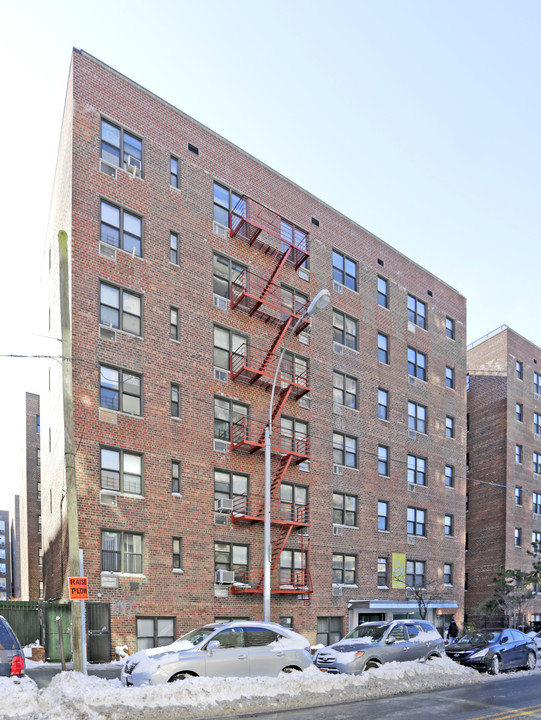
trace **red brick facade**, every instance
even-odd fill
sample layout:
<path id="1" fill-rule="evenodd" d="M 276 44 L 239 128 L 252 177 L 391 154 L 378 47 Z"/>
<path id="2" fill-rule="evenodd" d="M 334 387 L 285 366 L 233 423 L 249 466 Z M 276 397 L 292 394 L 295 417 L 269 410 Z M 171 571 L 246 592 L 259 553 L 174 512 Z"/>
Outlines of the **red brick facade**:
<path id="1" fill-rule="evenodd" d="M 215 397 L 248 405 L 250 419 L 266 422 L 270 393 L 255 385 L 215 379 L 213 329 L 216 325 L 240 333 L 252 347 L 269 351 L 288 312 L 284 307 L 269 311 L 279 325 L 262 321 L 260 305 L 252 315 L 213 303 L 213 256 L 217 254 L 249 269 L 252 284 L 270 279 L 281 261 L 254 242 L 252 246 L 213 222 L 213 182 L 256 200 L 292 225 L 309 233 L 309 272 L 284 264 L 273 282 L 312 298 L 322 287 L 331 289 L 331 304 L 313 319 L 308 345 L 293 336 L 288 349 L 309 361 L 310 374 L 309 403 L 286 400 L 280 415 L 309 423 L 310 455 L 309 471 L 292 462 L 281 482 L 307 487 L 310 512 L 309 541 L 293 528 L 284 549 L 308 551 L 310 593 L 272 593 L 272 619 L 293 618 L 294 627 L 315 642 L 319 618 L 341 618 L 344 631 L 363 614 L 399 615 L 417 611 L 404 588 L 392 588 L 392 553 L 426 564 L 426 581 L 434 598 L 429 617 L 442 624 L 445 614 L 462 611 L 464 563 L 466 343 L 465 299 L 449 286 L 313 196 L 155 96 L 88 55 L 74 51 L 53 202 L 50 281 L 51 329 L 59 330 L 56 234 L 61 227 L 70 231 L 74 412 L 80 540 L 92 599 L 110 603 L 113 643 L 136 647 L 136 616 L 175 616 L 177 634 L 201 622 L 223 617 L 261 618 L 263 595 L 215 585 L 214 543 L 247 545 L 249 571 L 262 569 L 262 522 L 214 523 L 214 473 L 216 469 L 249 475 L 248 496 L 263 496 L 263 454 L 213 450 Z M 59 551 L 66 552 L 65 515 L 60 484 L 63 447 L 60 368 L 52 364 L 44 426 L 51 439 L 44 460 L 44 516 L 47 598 L 65 593 L 66 563 L 62 574 Z M 142 494 L 117 493 L 115 507 L 100 504 L 100 447 L 142 455 L 143 485 Z M 114 177 L 100 170 L 100 123 L 103 118 L 143 140 L 142 178 L 118 168 Z M 100 281 L 142 296 L 142 335 L 100 330 Z M 135 373 L 142 378 L 142 416 L 100 410 L 100 368 L 101 364 Z M 142 254 L 100 248 L 100 199 L 142 218 Z M 101 534 L 105 531 L 143 534 L 142 573 L 102 573 Z M 333 469 L 333 431 L 357 439 L 356 468 Z M 333 491 L 357 498 L 356 522 L 333 532 Z M 357 409 L 333 404 L 333 370 L 357 380 Z M 333 344 L 333 309 L 357 321 L 356 349 Z M 333 281 L 333 249 L 354 261 L 357 290 Z M 333 553 L 355 558 L 355 582 L 333 583 Z M 428 408 L 427 433 L 408 430 L 408 400 Z M 408 346 L 427 356 L 427 381 L 408 376 Z M 426 460 L 426 485 L 408 483 L 408 453 Z M 425 510 L 426 535 L 407 534 L 407 507 Z M 427 330 L 408 320 L 408 294 L 426 308 Z M 378 387 L 389 391 L 389 420 L 378 419 Z M 388 531 L 378 531 L 378 500 L 389 503 Z M 388 588 L 377 586 L 378 557 L 388 558 Z M 378 362 L 378 331 L 390 341 L 389 363 Z M 171 417 L 171 383 L 180 385 L 180 419 Z M 180 493 L 172 493 L 171 460 L 182 462 Z M 378 474 L 378 445 L 389 449 L 390 473 Z M 180 309 L 179 341 L 170 338 L 170 307 Z M 180 159 L 180 189 L 170 186 L 170 156 Z M 173 568 L 172 538 L 182 538 L 181 571 Z M 378 276 L 388 281 L 388 309 L 378 304 Z M 179 234 L 179 263 L 170 262 L 170 232 Z M 445 465 L 454 467 L 453 487 L 445 484 Z M 443 564 L 452 565 L 452 582 L 443 584 Z M 446 437 L 446 417 L 454 419 L 453 437 Z M 453 368 L 452 388 L 446 386 L 446 367 Z M 452 517 L 452 532 L 445 535 L 445 515 Z M 279 541 L 279 524 L 271 531 L 274 546 Z M 283 251 L 285 245 L 271 236 L 268 242 Z M 276 454 L 271 467 L 274 476 L 281 461 Z M 446 319 L 452 320 L 452 339 L 446 333 Z M 274 436 L 280 437 L 280 418 L 276 418 Z"/>

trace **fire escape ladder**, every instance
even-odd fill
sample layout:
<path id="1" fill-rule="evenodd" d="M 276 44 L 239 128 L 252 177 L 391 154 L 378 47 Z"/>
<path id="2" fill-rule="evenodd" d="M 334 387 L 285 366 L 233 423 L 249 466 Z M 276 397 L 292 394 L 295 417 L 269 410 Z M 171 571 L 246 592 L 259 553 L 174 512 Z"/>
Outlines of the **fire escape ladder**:
<path id="1" fill-rule="evenodd" d="M 273 546 L 271 558 L 271 576 L 274 571 L 279 561 L 281 553 L 285 546 L 288 540 L 292 530 L 293 526 L 291 525 L 282 525 L 280 531 L 280 533 L 276 541 Z"/>
<path id="2" fill-rule="evenodd" d="M 278 346 L 288 331 L 294 319 L 293 316 L 289 316 L 285 322 L 280 326 L 280 331 L 274 340 L 260 368 L 261 373 L 266 369 Z"/>
<path id="3" fill-rule="evenodd" d="M 285 264 L 292 250 L 291 246 L 283 253 L 282 257 L 276 267 L 271 276 L 264 287 L 260 295 L 259 300 L 252 309 L 249 314 L 252 315 L 259 309 L 263 301 L 273 286 L 275 278 L 277 277 Z"/>
<path id="4" fill-rule="evenodd" d="M 280 461 L 279 465 L 271 483 L 271 501 L 277 493 L 277 491 L 281 484 L 281 482 L 291 463 L 292 459 L 292 455 L 288 455 L 283 456 Z"/>

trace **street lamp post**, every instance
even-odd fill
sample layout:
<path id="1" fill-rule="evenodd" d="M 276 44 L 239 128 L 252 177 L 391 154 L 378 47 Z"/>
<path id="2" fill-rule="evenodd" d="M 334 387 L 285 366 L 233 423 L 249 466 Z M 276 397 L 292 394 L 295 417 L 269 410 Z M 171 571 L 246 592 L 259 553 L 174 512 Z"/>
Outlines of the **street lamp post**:
<path id="1" fill-rule="evenodd" d="M 270 621 L 271 589 L 271 555 L 272 551 L 271 544 L 271 457 L 272 417 L 275 389 L 282 361 L 290 340 L 302 321 L 306 318 L 313 315 L 327 306 L 330 301 L 330 292 L 326 289 L 319 291 L 291 329 L 281 350 L 275 372 L 271 390 L 268 423 L 265 429 L 265 442 L 264 449 L 265 453 L 264 480 L 264 561 L 263 566 L 264 570 L 263 577 L 263 621 Z"/>

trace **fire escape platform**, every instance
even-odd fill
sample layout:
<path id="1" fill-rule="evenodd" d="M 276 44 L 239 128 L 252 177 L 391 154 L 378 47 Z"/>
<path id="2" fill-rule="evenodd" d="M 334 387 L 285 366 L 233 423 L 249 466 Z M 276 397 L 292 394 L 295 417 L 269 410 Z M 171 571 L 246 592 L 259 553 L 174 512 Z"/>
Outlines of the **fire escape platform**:
<path id="1" fill-rule="evenodd" d="M 310 511 L 308 505 L 298 505 L 281 501 L 271 501 L 271 524 L 281 526 L 286 524 L 298 529 L 298 528 L 309 527 L 310 523 Z M 252 494 L 248 496 L 238 496 L 234 499 L 233 508 L 231 515 L 231 522 L 247 522 L 251 523 L 260 522 L 264 522 L 264 496 Z"/>
<path id="2" fill-rule="evenodd" d="M 245 344 L 231 354 L 231 379 L 240 382 L 262 388 L 269 391 L 272 387 L 279 358 L 275 355 L 268 356 L 265 352 L 252 347 L 248 348 Z M 298 400 L 310 391 L 309 368 L 301 372 L 296 371 L 291 362 L 284 358 L 277 379 L 277 387 L 284 390 L 291 386 L 290 399 Z"/>
<path id="3" fill-rule="evenodd" d="M 233 423 L 231 443 L 231 449 L 235 451 L 247 452 L 251 454 L 258 453 L 264 453 L 264 425 L 257 423 L 263 427 L 254 430 L 242 421 L 234 424 Z M 274 433 L 271 440 L 271 455 L 278 456 L 290 455 L 292 458 L 292 463 L 297 464 L 310 460 L 309 437 L 295 438 L 282 436 Z"/>
<path id="4" fill-rule="evenodd" d="M 307 571 L 303 571 L 293 582 L 281 582 L 279 574 L 275 573 L 271 575 L 271 593 L 276 594 L 295 595 L 312 593 L 313 591 L 311 580 Z M 231 587 L 233 594 L 259 594 L 263 593 L 263 570 L 254 569 L 244 574 L 243 578 L 243 582 L 235 582 Z"/>

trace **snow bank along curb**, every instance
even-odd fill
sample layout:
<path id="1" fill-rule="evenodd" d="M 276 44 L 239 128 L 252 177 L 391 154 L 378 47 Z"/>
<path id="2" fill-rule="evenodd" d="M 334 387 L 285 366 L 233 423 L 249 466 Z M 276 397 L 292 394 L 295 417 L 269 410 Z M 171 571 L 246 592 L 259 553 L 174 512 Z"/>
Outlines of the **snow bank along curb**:
<path id="1" fill-rule="evenodd" d="M 277 678 L 231 678 L 225 679 L 197 678 L 166 685 L 123 688 L 118 681 L 110 681 L 93 676 L 86 677 L 79 673 L 63 672 L 54 677 L 49 687 L 39 693 L 33 681 L 27 678 L 20 681 L 0 678 L 0 720 L 174 720 L 178 718 L 217 717 L 340 703 L 412 692 L 433 690 L 490 681 L 494 678 L 463 667 L 444 658 L 425 663 L 391 663 L 360 676 L 324 674 L 315 668 Z M 517 677 L 515 672 L 506 677 Z"/>

